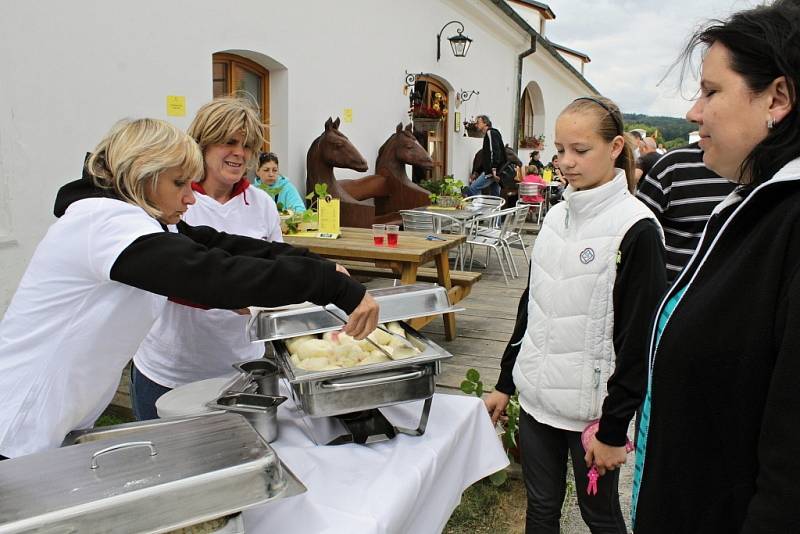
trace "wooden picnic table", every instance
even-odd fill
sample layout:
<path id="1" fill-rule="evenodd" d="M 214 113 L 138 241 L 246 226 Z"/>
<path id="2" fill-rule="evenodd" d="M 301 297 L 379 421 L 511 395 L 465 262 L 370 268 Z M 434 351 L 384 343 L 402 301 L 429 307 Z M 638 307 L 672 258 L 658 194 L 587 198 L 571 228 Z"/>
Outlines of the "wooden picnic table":
<path id="1" fill-rule="evenodd" d="M 426 233 L 400 231 L 397 247 L 375 246 L 371 229 L 342 227 L 340 239 L 329 239 L 284 235 L 285 242 L 297 246 L 304 247 L 325 258 L 371 262 L 380 267 L 389 267 L 399 272 L 401 285 L 416 283 L 418 267 L 430 261 L 434 261 L 437 269 L 437 283 L 447 289 L 451 304 L 455 304 L 450 291 L 452 287 L 448 254 L 450 249 L 458 246 L 466 240 L 465 235 L 451 234 L 438 234 L 435 239 L 426 239 Z M 456 335 L 455 317 L 453 313 L 443 315 L 446 339 L 454 339 Z M 410 320 L 411 327 L 418 328 L 432 320 L 424 318 L 420 321 Z"/>

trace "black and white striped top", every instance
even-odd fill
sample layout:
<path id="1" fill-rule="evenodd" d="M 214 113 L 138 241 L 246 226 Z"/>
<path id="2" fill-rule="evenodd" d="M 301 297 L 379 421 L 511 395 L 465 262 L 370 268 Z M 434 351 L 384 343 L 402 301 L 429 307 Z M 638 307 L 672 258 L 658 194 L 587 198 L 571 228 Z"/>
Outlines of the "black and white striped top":
<path id="1" fill-rule="evenodd" d="M 696 248 L 707 221 L 716 205 L 727 197 L 736 185 L 705 167 L 702 160 L 702 150 L 694 143 L 682 148 L 672 150 L 659 159 L 643 179 L 636 196 L 653 211 L 661 223 L 665 234 L 667 278 L 671 283 L 688 262 Z"/>

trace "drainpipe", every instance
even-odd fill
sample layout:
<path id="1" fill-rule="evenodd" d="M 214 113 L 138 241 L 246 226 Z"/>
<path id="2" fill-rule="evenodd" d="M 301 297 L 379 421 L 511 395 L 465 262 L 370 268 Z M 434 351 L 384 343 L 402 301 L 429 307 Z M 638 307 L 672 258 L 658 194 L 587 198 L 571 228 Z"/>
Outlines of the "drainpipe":
<path id="1" fill-rule="evenodd" d="M 536 37 L 531 35 L 531 47 L 527 50 L 518 55 L 516 78 L 516 102 L 513 126 L 514 130 L 513 144 L 514 150 L 519 150 L 519 123 L 521 107 L 520 101 L 521 97 L 521 81 L 523 62 L 524 58 L 532 54 L 536 51 Z"/>

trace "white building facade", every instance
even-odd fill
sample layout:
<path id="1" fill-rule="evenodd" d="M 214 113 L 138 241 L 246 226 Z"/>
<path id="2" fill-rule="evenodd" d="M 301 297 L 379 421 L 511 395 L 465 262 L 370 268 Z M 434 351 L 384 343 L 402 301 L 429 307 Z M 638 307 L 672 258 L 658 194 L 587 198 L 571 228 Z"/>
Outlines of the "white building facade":
<path id="1" fill-rule="evenodd" d="M 281 157 L 281 172 L 304 190 L 306 152 L 328 117 L 343 117 L 340 128 L 368 161 L 372 175 L 377 151 L 399 122 L 409 123 L 409 91 L 406 74 L 417 74 L 445 90 L 446 113 L 438 137 L 429 144 L 439 152 L 441 171 L 466 180 L 481 139 L 465 137 L 462 122 L 477 114 L 488 114 L 509 145 L 519 141 L 522 120 L 527 131 L 546 137 L 542 160 L 553 154 L 553 128 L 558 112 L 574 98 L 597 92 L 542 36 L 523 16 L 526 2 L 497 0 L 324 0 L 156 1 L 125 2 L 46 0 L 6 3 L 0 8 L 0 255 L 0 315 L 4 312 L 36 246 L 54 219 L 52 208 L 57 189 L 80 175 L 83 158 L 117 120 L 126 117 L 164 118 L 185 130 L 197 109 L 214 96 L 215 58 L 242 58 L 243 65 L 256 65 L 269 74 L 262 81 L 264 113 L 271 126 L 269 148 Z M 442 59 L 436 60 L 436 34 L 452 19 L 460 22 L 473 42 L 465 58 L 454 58 L 446 38 L 456 34 L 456 24 L 442 31 Z M 168 112 L 168 97 L 182 97 L 184 104 Z M 479 91 L 461 104 L 455 96 L 461 91 Z M 338 178 L 359 177 L 355 171 L 338 170 Z M 522 105 L 526 92 L 531 105 L 527 113 Z M 521 160 L 527 162 L 529 149 L 520 149 Z"/>

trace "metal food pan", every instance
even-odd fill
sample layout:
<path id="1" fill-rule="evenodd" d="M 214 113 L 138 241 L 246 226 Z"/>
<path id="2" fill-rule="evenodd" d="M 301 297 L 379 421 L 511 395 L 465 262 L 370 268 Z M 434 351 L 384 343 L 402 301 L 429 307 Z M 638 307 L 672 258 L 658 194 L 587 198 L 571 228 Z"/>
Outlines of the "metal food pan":
<path id="1" fill-rule="evenodd" d="M 342 321 L 336 317 L 346 317 L 345 312 L 333 305 L 326 306 L 311 306 L 279 310 L 263 310 L 252 316 L 248 326 L 249 335 L 251 342 L 271 341 L 295 337 L 306 334 L 313 334 L 336 330 L 342 328 Z M 415 284 L 368 290 L 380 307 L 379 322 L 383 323 L 433 315 L 462 311 L 463 308 L 450 305 L 446 288 L 433 284 L 419 283 Z"/>
<path id="2" fill-rule="evenodd" d="M 306 414 L 312 417 L 333 416 L 430 398 L 435 391 L 435 376 L 440 370 L 439 362 L 430 362 L 425 364 L 408 366 L 397 370 L 364 373 L 336 379 L 330 379 L 292 384 L 292 390 L 295 401 Z"/>
<path id="3" fill-rule="evenodd" d="M 284 374 L 291 384 L 331 379 L 343 378 L 381 371 L 389 371 L 451 358 L 453 356 L 437 344 L 423 336 L 404 322 L 399 321 L 400 326 L 406 331 L 406 339 L 419 350 L 420 354 L 407 358 L 346 368 L 320 371 L 314 371 L 302 369 L 293 365 L 290 358 L 290 354 L 284 340 L 277 340 L 272 342 L 278 362 Z"/>
<path id="4" fill-rule="evenodd" d="M 100 439 L 90 431 L 72 434 L 67 441 L 76 444 L 0 462 L 0 486 L 4 495 L 0 502 L 0 533 L 125 532 L 165 532 L 221 517 L 258 504 L 304 492 L 305 488 L 280 461 L 274 452 L 242 417 L 235 414 L 216 414 L 124 425 L 99 430 Z"/>
<path id="5" fill-rule="evenodd" d="M 440 362 L 453 356 L 406 324 L 400 322 L 409 341 L 423 351 L 421 355 L 405 359 L 325 371 L 308 371 L 294 367 L 291 362 L 290 355 L 283 341 L 273 341 L 278 361 L 290 383 L 295 401 L 308 416 L 315 417 L 337 415 L 429 398 L 433 395 L 435 387 L 435 377 L 440 371 Z"/>

